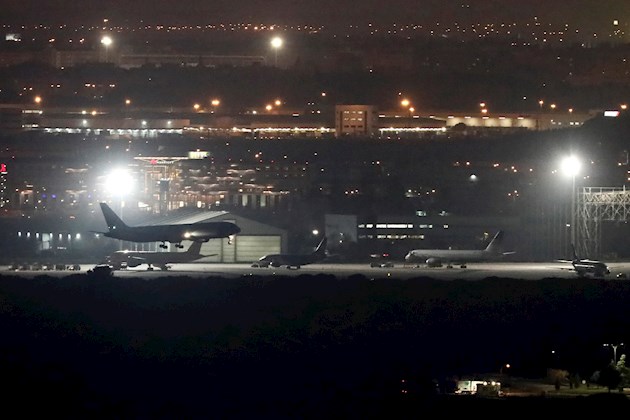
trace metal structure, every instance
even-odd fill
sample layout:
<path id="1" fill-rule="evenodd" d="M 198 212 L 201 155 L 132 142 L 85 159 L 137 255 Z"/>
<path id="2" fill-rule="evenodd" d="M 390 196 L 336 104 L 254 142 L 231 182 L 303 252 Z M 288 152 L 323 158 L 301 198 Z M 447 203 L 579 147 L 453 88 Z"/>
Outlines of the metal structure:
<path id="1" fill-rule="evenodd" d="M 625 186 L 620 188 L 608 187 L 584 187 L 579 191 L 577 203 L 578 221 L 578 238 L 576 246 L 576 250 L 580 256 L 587 256 L 590 258 L 601 258 L 601 234 L 603 222 L 626 221 L 630 220 L 630 192 Z"/>

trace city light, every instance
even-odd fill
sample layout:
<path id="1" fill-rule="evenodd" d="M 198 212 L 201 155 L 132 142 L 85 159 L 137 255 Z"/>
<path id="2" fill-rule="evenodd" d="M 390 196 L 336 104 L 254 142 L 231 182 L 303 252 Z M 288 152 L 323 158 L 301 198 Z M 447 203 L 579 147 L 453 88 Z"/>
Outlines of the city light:
<path id="1" fill-rule="evenodd" d="M 105 62 L 109 62 L 108 51 L 113 42 L 113 40 L 110 36 L 106 35 L 101 38 L 101 44 L 103 44 L 105 48 Z"/>
<path id="2" fill-rule="evenodd" d="M 133 178 L 128 170 L 122 169 L 116 169 L 109 174 L 106 179 L 105 184 L 107 191 L 111 193 L 119 196 L 127 194 L 132 191 L 133 187 Z"/>
<path id="3" fill-rule="evenodd" d="M 271 46 L 274 50 L 274 58 L 275 56 L 274 63 L 275 67 L 277 67 L 278 63 L 278 50 L 283 46 L 284 42 L 282 38 L 278 37 L 274 37 L 271 41 Z"/>
<path id="4" fill-rule="evenodd" d="M 577 157 L 572 155 L 564 158 L 561 163 L 561 167 L 562 171 L 566 176 L 570 177 L 574 177 L 579 174 L 581 167 L 581 161 Z"/>
<path id="5" fill-rule="evenodd" d="M 105 46 L 107 47 L 111 45 L 113 42 L 112 38 L 109 36 L 103 36 L 101 40 L 101 43 Z"/>

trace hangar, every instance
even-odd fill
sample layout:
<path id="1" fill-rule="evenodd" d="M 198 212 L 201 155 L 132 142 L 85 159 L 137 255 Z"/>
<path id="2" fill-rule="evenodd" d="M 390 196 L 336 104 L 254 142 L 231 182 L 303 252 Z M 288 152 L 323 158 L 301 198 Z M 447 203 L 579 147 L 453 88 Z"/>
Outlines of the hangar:
<path id="1" fill-rule="evenodd" d="M 134 226 L 144 226 L 162 224 L 176 224 L 197 223 L 207 221 L 227 221 L 235 223 L 241 228 L 241 233 L 230 238 L 212 239 L 202 244 L 201 253 L 208 256 L 199 262 L 252 262 L 269 253 L 284 253 L 288 247 L 288 235 L 286 230 L 223 211 L 201 211 L 196 209 L 192 211 L 174 212 L 166 216 L 139 221 L 138 215 L 129 215 L 124 220 Z M 97 225 L 90 222 L 74 225 L 66 221 L 51 223 L 47 220 L 39 223 L 29 220 L 29 224 L 7 226 L 7 231 L 15 230 L 14 250 L 21 249 L 30 249 L 42 259 L 45 253 L 53 258 L 74 261 L 81 255 L 88 254 L 91 261 L 95 258 L 103 257 L 114 250 L 150 251 L 157 252 L 162 251 L 158 243 L 138 243 L 108 238 L 91 232 L 101 232 L 107 230 L 104 226 L 99 228 L 98 224 L 105 224 L 99 213 Z M 170 243 L 168 249 L 162 250 L 171 252 L 180 251 Z M 183 241 L 181 252 L 190 246 L 190 241 Z"/>
<path id="2" fill-rule="evenodd" d="M 225 213 L 214 217 L 207 218 L 203 221 L 227 221 L 235 223 L 241 228 L 241 232 L 232 238 L 212 239 L 202 245 L 201 253 L 205 255 L 213 255 L 203 259 L 204 262 L 220 262 L 224 263 L 239 262 L 251 262 L 256 261 L 262 256 L 271 253 L 285 253 L 287 248 L 287 230 L 282 229 L 229 213 Z M 181 223 L 190 223 L 183 220 Z M 185 244 L 185 250 L 189 244 Z"/>
<path id="3" fill-rule="evenodd" d="M 241 228 L 241 232 L 233 237 L 212 239 L 202 245 L 200 253 L 209 256 L 204 258 L 199 262 L 216 262 L 225 263 L 250 262 L 258 260 L 261 256 L 271 253 L 277 253 L 286 252 L 288 236 L 286 230 L 282 229 L 224 211 L 203 211 L 197 210 L 187 211 L 174 212 L 165 217 L 154 219 L 147 223 L 138 224 L 135 226 L 165 224 L 186 224 L 223 221 L 234 223 Z M 121 246 L 125 249 L 137 249 L 139 244 L 125 241 Z M 191 241 L 182 241 L 183 251 L 189 247 Z M 167 250 L 173 252 L 178 250 L 170 243 Z M 153 251 L 159 251 L 155 244 L 150 244 Z"/>

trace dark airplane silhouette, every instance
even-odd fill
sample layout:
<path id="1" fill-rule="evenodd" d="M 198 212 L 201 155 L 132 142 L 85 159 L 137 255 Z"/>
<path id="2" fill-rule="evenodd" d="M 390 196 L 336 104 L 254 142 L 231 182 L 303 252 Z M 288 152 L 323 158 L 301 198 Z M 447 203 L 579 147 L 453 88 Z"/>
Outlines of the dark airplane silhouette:
<path id="1" fill-rule="evenodd" d="M 195 261 L 211 255 L 205 255 L 200 253 L 202 242 L 192 242 L 188 249 L 184 252 L 163 252 L 141 251 L 131 251 L 125 250 L 117 251 L 107 257 L 107 262 L 113 269 L 117 270 L 139 266 L 143 264 L 147 264 L 147 270 L 153 270 L 153 266 L 157 266 L 162 270 L 168 270 L 170 267 L 169 263 L 183 263 Z"/>
<path id="2" fill-rule="evenodd" d="M 234 223 L 222 221 L 187 224 L 171 224 L 131 227 L 124 223 L 106 203 L 99 203 L 109 230 L 106 232 L 96 232 L 102 234 L 107 237 L 134 242 L 162 242 L 159 247 L 166 248 L 165 242 L 175 243 L 178 248 L 182 248 L 181 242 L 184 240 L 189 240 L 197 242 L 206 242 L 210 239 L 219 238 L 225 238 L 240 233 L 240 228 Z"/>
<path id="3" fill-rule="evenodd" d="M 322 260 L 326 258 L 327 254 L 326 255 L 327 238 L 324 236 L 318 245 L 314 252 L 306 254 L 271 254 L 261 257 L 256 264 L 261 267 L 271 266 L 272 267 L 278 267 L 285 266 L 288 268 L 294 268 L 298 269 L 303 265 L 311 264 Z"/>

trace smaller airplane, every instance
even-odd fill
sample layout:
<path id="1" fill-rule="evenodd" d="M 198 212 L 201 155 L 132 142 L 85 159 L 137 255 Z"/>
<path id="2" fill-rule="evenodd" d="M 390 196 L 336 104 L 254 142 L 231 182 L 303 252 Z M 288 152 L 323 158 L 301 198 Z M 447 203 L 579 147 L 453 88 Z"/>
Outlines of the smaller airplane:
<path id="1" fill-rule="evenodd" d="M 513 251 L 505 252 L 502 251 L 503 231 L 498 231 L 485 249 L 479 250 L 462 250 L 440 249 L 416 249 L 409 251 L 405 258 L 405 262 L 423 262 L 429 267 L 442 267 L 443 263 L 446 263 L 448 268 L 452 268 L 453 264 L 459 264 L 461 268 L 466 268 L 468 262 L 473 262 L 496 261 L 507 255 L 515 254 Z"/>
<path id="2" fill-rule="evenodd" d="M 263 267 L 277 267 L 286 266 L 287 270 L 293 268 L 298 269 L 303 265 L 311 264 L 322 260 L 327 257 L 327 253 L 326 249 L 327 243 L 327 238 L 324 236 L 314 251 L 308 254 L 270 254 L 262 257 L 252 266 Z"/>
<path id="3" fill-rule="evenodd" d="M 597 260 L 583 259 L 578 257 L 574 244 L 571 244 L 573 255 L 572 260 L 562 259 L 556 261 L 561 262 L 567 262 L 572 264 L 573 268 L 568 270 L 574 270 L 579 277 L 582 278 L 590 277 L 595 278 L 605 278 L 606 275 L 610 274 L 610 270 L 606 263 Z"/>
<path id="4" fill-rule="evenodd" d="M 183 252 L 163 252 L 141 251 L 117 251 L 107 257 L 106 262 L 115 270 L 119 270 L 139 266 L 143 264 L 148 264 L 147 270 L 150 271 L 154 269 L 154 265 L 165 271 L 170 268 L 170 263 L 181 263 L 192 262 L 211 255 L 204 255 L 200 253 L 202 242 L 192 242 L 188 249 Z"/>
<path id="5" fill-rule="evenodd" d="M 108 232 L 95 232 L 111 238 L 134 242 L 162 242 L 159 246 L 162 248 L 167 248 L 166 242 L 174 243 L 179 249 L 184 247 L 180 244 L 184 240 L 189 240 L 197 242 L 206 242 L 210 239 L 219 238 L 228 238 L 241 232 L 240 228 L 234 223 L 223 221 L 186 224 L 173 224 L 138 226 L 133 227 L 125 224 L 107 204 L 102 202 L 100 206 L 108 228 Z"/>

